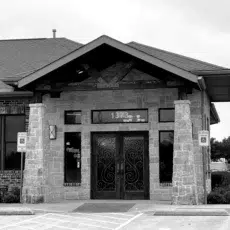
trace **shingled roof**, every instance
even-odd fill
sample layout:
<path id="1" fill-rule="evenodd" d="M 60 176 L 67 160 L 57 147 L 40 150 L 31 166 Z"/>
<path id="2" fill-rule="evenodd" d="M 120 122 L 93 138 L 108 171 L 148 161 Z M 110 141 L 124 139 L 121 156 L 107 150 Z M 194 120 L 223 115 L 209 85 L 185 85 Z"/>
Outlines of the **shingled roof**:
<path id="1" fill-rule="evenodd" d="M 74 52 L 81 47 L 86 47 L 89 43 L 85 45 L 63 38 L 39 38 L 37 39 L 22 39 L 4 40 L 0 40 L 0 80 L 9 83 L 13 81 L 18 81 L 53 63 Z M 229 70 L 225 68 L 198 60 L 170 52 L 162 50 L 135 42 L 131 42 L 127 44 L 122 43 L 124 47 L 129 47 L 149 56 L 182 70 L 197 76 L 204 71 L 208 72 L 218 71 L 222 72 L 227 70 L 229 73 Z M 97 39 L 106 38 L 107 37 L 103 35 Z"/>
<path id="2" fill-rule="evenodd" d="M 40 38 L 38 39 L 22 39 L 4 40 L 0 40 L 0 79 L 7 82 L 20 80 L 25 76 L 59 59 L 82 46 L 82 44 L 69 40 L 65 38 Z"/>
<path id="3" fill-rule="evenodd" d="M 163 61 L 182 69 L 192 73 L 196 73 L 200 71 L 208 71 L 221 70 L 225 70 L 226 68 L 216 65 L 205 62 L 195 59 L 181 55 L 163 50 L 152 47 L 135 42 L 131 42 L 126 45 L 128 45 L 132 47 L 148 54 Z"/>

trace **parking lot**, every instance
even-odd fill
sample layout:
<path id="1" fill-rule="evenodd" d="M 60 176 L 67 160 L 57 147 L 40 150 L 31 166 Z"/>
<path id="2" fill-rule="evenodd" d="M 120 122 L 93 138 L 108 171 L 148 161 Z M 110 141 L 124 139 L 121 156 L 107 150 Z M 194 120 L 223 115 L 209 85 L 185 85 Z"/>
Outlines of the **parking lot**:
<path id="1" fill-rule="evenodd" d="M 42 230 L 44 229 L 49 230 L 53 229 L 58 230 L 82 229 L 82 230 L 86 229 L 88 230 L 92 229 L 111 230 L 116 230 L 121 229 L 128 225 L 129 223 L 142 215 L 141 213 L 96 213 L 92 214 L 80 213 L 46 213 L 44 214 L 37 214 L 33 216 L 1 216 L 0 221 L 0 230 L 29 230 L 33 230 L 37 229 Z"/>

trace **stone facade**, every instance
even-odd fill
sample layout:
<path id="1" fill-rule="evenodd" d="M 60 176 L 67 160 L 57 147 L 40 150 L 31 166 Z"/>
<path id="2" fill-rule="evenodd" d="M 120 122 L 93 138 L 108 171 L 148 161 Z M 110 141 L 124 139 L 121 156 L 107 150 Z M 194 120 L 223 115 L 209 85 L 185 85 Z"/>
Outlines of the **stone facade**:
<path id="1" fill-rule="evenodd" d="M 4 170 L 0 171 L 0 187 L 5 186 L 9 187 L 7 188 L 10 189 L 12 187 L 20 187 L 21 177 L 21 171 L 15 170 Z"/>
<path id="2" fill-rule="evenodd" d="M 102 131 L 149 131 L 150 191 L 150 199 L 160 199 L 169 200 L 171 196 L 171 187 L 161 187 L 159 181 L 159 130 L 174 130 L 174 123 L 158 123 L 158 108 L 173 108 L 173 102 L 177 97 L 177 89 L 150 89 L 148 90 L 113 90 L 68 92 L 62 93 L 60 99 L 55 98 L 51 98 L 47 95 L 43 97 L 43 103 L 47 109 L 44 115 L 44 124 L 57 126 L 57 140 L 47 140 L 44 150 L 44 157 L 46 164 L 47 174 L 46 183 L 46 192 L 44 195 L 45 202 L 64 199 L 90 199 L 90 173 L 91 139 L 91 132 Z M 81 132 L 82 140 L 81 148 L 82 150 L 82 179 L 81 186 L 72 187 L 68 186 L 64 186 L 64 132 Z M 145 124 L 91 124 L 91 111 L 95 109 L 120 109 L 123 108 L 148 108 L 149 114 L 149 123 Z M 34 155 L 30 149 L 28 151 L 27 155 L 24 185 L 24 194 L 34 193 L 36 189 L 29 190 L 29 185 L 31 181 L 35 181 L 35 177 L 32 177 L 28 170 L 35 167 L 31 158 Z M 64 125 L 64 110 L 82 110 L 82 125 Z M 33 174 L 37 177 L 40 166 L 42 172 L 42 165 L 36 164 Z M 36 116 L 32 110 L 30 114 L 32 117 Z M 32 121 L 36 118 L 29 121 L 32 128 Z M 32 138 L 31 134 L 29 132 L 29 138 Z"/>
<path id="3" fill-rule="evenodd" d="M 46 187 L 48 174 L 46 166 L 46 149 L 48 138 L 48 129 L 46 128 L 46 124 L 44 119 L 45 117 L 45 106 L 42 104 L 30 104 L 30 109 L 29 124 L 27 140 L 27 150 L 26 155 L 24 175 L 23 182 L 23 202 L 33 203 L 44 202 L 44 194 L 46 194 Z"/>
<path id="4" fill-rule="evenodd" d="M 210 123 L 210 101 L 207 94 L 205 92 L 204 97 L 204 107 L 203 116 L 202 113 L 202 92 L 194 89 L 194 93 L 190 95 L 188 95 L 188 99 L 191 103 L 190 106 L 191 116 L 193 131 L 193 143 L 194 153 L 195 163 L 195 167 L 197 178 L 197 182 L 198 202 L 200 203 L 204 203 L 204 198 L 203 167 L 203 160 L 202 149 L 199 145 L 198 140 L 198 132 L 202 130 L 203 129 L 207 129 L 207 122 Z M 209 177 L 205 177 L 207 178 L 206 185 L 207 192 L 211 192 L 211 176 L 209 173 Z M 210 163 L 210 148 L 209 150 L 209 154 L 207 154 L 207 168 L 209 167 Z M 207 148 L 206 151 L 208 150 Z"/>
<path id="5" fill-rule="evenodd" d="M 175 101 L 175 115 L 174 138 L 174 147 L 173 170 L 173 185 L 172 204 L 198 204 L 197 187 L 197 178 L 195 170 L 194 152 L 193 148 L 192 129 L 192 125 L 190 113 L 190 101 L 184 100 Z"/>
<path id="6" fill-rule="evenodd" d="M 149 131 L 149 166 L 150 172 L 149 179 L 151 200 L 171 200 L 172 196 L 172 187 L 163 187 L 159 182 L 159 130 L 174 130 L 174 122 L 162 123 L 158 121 L 158 113 L 159 108 L 174 108 L 174 101 L 177 100 L 178 94 L 177 89 L 161 88 L 163 89 L 125 90 L 78 91 L 72 92 L 62 92 L 60 98 L 52 98 L 48 95 L 43 96 L 43 105 L 32 105 L 30 113 L 30 124 L 28 142 L 30 145 L 27 152 L 26 167 L 24 174 L 24 185 L 23 192 L 24 201 L 29 202 L 36 202 L 43 201 L 48 202 L 66 199 L 90 199 L 91 141 L 91 132 L 104 131 Z M 82 179 L 80 186 L 64 186 L 64 132 L 81 132 L 81 141 L 82 157 L 81 161 L 82 169 L 81 173 Z M 98 109 L 122 109 L 124 108 L 131 109 L 148 108 L 149 123 L 129 124 L 125 123 L 121 124 L 91 124 L 91 111 Z M 191 104 L 191 120 L 193 124 L 193 134 L 191 131 L 194 153 L 194 166 L 196 174 L 197 193 L 200 201 L 203 197 L 202 160 L 201 149 L 198 145 L 198 132 L 201 128 L 201 99 L 199 91 L 195 91 L 189 97 Z M 64 124 L 64 110 L 81 110 L 82 114 L 81 125 L 68 125 Z M 48 125 L 57 125 L 57 140 L 49 140 L 48 135 Z M 35 143 L 38 139 L 39 133 L 43 133 L 43 145 L 36 147 Z"/>

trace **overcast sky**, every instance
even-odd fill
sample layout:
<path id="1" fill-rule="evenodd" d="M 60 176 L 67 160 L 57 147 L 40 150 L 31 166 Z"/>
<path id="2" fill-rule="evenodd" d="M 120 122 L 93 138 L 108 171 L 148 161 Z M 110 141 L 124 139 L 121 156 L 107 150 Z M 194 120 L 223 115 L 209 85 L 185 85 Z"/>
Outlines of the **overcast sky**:
<path id="1" fill-rule="evenodd" d="M 178 53 L 215 64 L 230 68 L 230 0 L 122 0 L 36 0 L 6 0 L 1 2 L 0 11 L 0 39 L 25 38 L 52 37 L 52 29 L 57 28 L 57 37 L 65 37 L 85 44 L 103 34 L 108 35 L 123 42 L 135 41 L 159 48 Z M 216 103 L 216 107 L 222 123 L 211 126 L 211 136 L 219 140 L 230 135 L 230 103 Z"/>

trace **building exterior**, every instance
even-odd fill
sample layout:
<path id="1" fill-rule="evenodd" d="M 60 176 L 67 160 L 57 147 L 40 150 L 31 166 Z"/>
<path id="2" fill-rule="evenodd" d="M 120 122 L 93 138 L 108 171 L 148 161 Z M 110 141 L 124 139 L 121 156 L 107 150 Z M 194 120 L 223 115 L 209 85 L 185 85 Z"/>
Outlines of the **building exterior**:
<path id="1" fill-rule="evenodd" d="M 210 169 L 210 152 L 208 148 L 202 149 L 198 144 L 198 131 L 209 130 L 209 125 L 219 122 L 219 117 L 212 102 L 221 101 L 229 101 L 230 70 L 225 68 L 133 42 L 125 44 L 106 36 L 102 36 L 84 45 L 62 38 L 0 41 L 0 88 L 1 176 L 1 185 L 18 186 L 20 181 L 20 154 L 16 152 L 16 138 L 17 132 L 27 131 L 27 149 L 25 157 L 23 184 L 23 202 L 33 203 L 58 201 L 65 199 L 136 199 L 169 200 L 174 204 L 196 204 L 203 203 L 205 190 L 209 192 L 211 188 Z"/>

